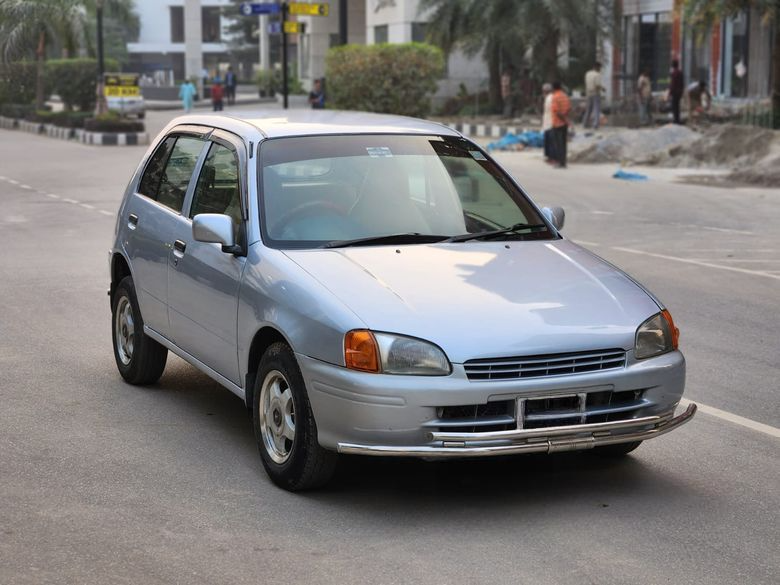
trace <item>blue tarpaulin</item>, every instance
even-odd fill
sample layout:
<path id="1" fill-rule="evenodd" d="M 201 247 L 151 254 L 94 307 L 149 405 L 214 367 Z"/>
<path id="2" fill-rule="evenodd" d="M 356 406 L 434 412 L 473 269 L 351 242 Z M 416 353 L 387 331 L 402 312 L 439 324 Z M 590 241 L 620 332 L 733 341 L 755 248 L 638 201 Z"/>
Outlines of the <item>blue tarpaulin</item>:
<path id="1" fill-rule="evenodd" d="M 508 133 L 499 140 L 488 144 L 487 148 L 489 151 L 494 150 L 507 150 L 514 146 L 520 144 L 527 147 L 535 147 L 539 148 L 543 147 L 543 134 L 538 131 L 525 131 L 519 134 Z"/>
<path id="2" fill-rule="evenodd" d="M 630 181 L 644 181 L 648 180 L 648 176 L 641 174 L 632 172 L 628 172 L 623 170 L 619 168 L 613 175 L 613 178 Z"/>

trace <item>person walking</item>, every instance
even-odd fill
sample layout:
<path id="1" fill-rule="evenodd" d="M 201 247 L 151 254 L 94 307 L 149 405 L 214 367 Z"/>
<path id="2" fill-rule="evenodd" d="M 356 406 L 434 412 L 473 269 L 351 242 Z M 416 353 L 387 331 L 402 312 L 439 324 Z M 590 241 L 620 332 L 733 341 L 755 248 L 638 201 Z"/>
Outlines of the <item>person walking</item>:
<path id="1" fill-rule="evenodd" d="M 672 66 L 670 75 L 669 98 L 671 102 L 671 107 L 673 115 L 673 120 L 675 124 L 681 124 L 680 111 L 680 103 L 684 93 L 684 85 L 683 74 L 679 67 L 679 61 L 675 58 L 671 64 Z"/>
<path id="2" fill-rule="evenodd" d="M 216 76 L 211 87 L 211 98 L 213 107 L 213 111 L 223 111 L 223 102 L 224 92 L 223 88 L 220 78 Z"/>
<path id="3" fill-rule="evenodd" d="M 312 108 L 313 109 L 325 109 L 325 97 L 321 79 L 314 79 L 313 86 L 311 91 L 309 94 L 308 101 Z"/>
<path id="4" fill-rule="evenodd" d="M 234 105 L 235 103 L 237 80 L 236 76 L 233 70 L 232 66 L 228 66 L 227 71 L 225 77 L 225 93 L 228 105 Z"/>
<path id="5" fill-rule="evenodd" d="M 592 127 L 597 130 L 600 125 L 600 118 L 601 114 L 600 105 L 601 95 L 604 88 L 602 81 L 601 70 L 601 62 L 595 62 L 594 67 L 586 73 L 585 78 L 586 102 L 586 109 L 583 121 L 583 126 L 587 129 L 590 125 L 591 116 L 593 119 Z"/>
<path id="6" fill-rule="evenodd" d="M 640 121 L 640 125 L 646 125 L 651 123 L 649 109 L 652 96 L 652 86 L 648 71 L 645 68 L 640 75 L 637 82 L 637 98 L 639 109 Z"/>
<path id="7" fill-rule="evenodd" d="M 544 154 L 545 162 L 552 164 L 556 162 L 554 143 L 552 117 L 552 86 L 549 82 L 542 85 L 543 99 L 543 107 L 542 126 Z"/>
<path id="8" fill-rule="evenodd" d="M 195 85 L 188 79 L 185 80 L 180 87 L 179 93 L 179 97 L 182 101 L 182 105 L 185 113 L 189 113 L 192 110 L 195 96 L 197 92 Z"/>
<path id="9" fill-rule="evenodd" d="M 553 90 L 551 101 L 551 106 L 555 159 L 557 163 L 557 168 L 566 168 L 567 164 L 567 146 L 569 123 L 569 116 L 571 108 L 571 104 L 567 94 L 563 91 L 561 81 L 555 81 L 552 86 Z"/>

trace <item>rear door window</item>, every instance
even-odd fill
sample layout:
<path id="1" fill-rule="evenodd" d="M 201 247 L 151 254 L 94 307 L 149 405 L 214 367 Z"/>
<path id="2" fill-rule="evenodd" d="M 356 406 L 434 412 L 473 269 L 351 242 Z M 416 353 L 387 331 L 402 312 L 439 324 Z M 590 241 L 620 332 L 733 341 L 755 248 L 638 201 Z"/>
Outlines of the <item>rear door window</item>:
<path id="1" fill-rule="evenodd" d="M 186 136 L 167 138 L 153 156 L 142 178 L 139 188 L 140 193 L 149 197 L 177 212 L 181 211 L 188 186 L 204 144 L 202 139 Z"/>

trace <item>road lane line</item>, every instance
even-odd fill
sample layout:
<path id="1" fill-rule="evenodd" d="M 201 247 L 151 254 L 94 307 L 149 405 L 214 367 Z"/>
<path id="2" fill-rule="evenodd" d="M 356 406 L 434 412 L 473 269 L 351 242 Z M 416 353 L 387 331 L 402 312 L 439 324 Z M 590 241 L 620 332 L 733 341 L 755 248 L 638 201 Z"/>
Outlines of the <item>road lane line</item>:
<path id="1" fill-rule="evenodd" d="M 15 180 L 11 179 L 7 179 L 8 182 L 15 185 L 19 185 L 19 182 Z"/>
<path id="2" fill-rule="evenodd" d="M 63 198 L 63 201 L 69 203 L 73 204 L 77 204 L 80 203 L 76 200 L 68 198 Z"/>
<path id="3" fill-rule="evenodd" d="M 105 210 L 99 210 L 99 214 L 100 213 L 107 216 L 113 217 L 114 215 L 113 213 Z"/>
<path id="4" fill-rule="evenodd" d="M 575 243 L 580 245 L 596 247 L 600 246 L 600 244 L 599 243 L 591 242 L 583 240 L 574 240 Z"/>
<path id="5" fill-rule="evenodd" d="M 593 211 L 589 212 L 592 214 L 601 215 L 614 215 L 614 212 L 610 211 L 593 210 Z"/>
<path id="6" fill-rule="evenodd" d="M 766 424 L 762 423 L 713 407 L 697 402 L 691 401 L 683 398 L 680 405 L 687 406 L 692 402 L 697 405 L 698 410 L 710 415 L 744 427 L 776 438 L 780 438 L 780 429 Z"/>
<path id="7" fill-rule="evenodd" d="M 762 276 L 770 279 L 780 280 L 780 276 L 761 271 L 753 270 L 730 266 L 725 266 L 709 262 L 705 262 L 672 256 L 647 252 L 630 248 L 612 246 L 612 250 L 641 255 L 690 264 L 700 266 L 758 276 Z"/>
<path id="8" fill-rule="evenodd" d="M 33 190 L 33 187 L 30 186 L 25 184 L 20 184 L 19 187 L 28 190 Z"/>
<path id="9" fill-rule="evenodd" d="M 47 193 L 46 196 L 53 199 L 59 199 L 60 197 L 59 195 L 51 193 Z"/>
<path id="10" fill-rule="evenodd" d="M 96 208 L 95 207 L 89 204 L 85 203 L 80 203 L 79 205 L 84 208 L 92 210 Z"/>

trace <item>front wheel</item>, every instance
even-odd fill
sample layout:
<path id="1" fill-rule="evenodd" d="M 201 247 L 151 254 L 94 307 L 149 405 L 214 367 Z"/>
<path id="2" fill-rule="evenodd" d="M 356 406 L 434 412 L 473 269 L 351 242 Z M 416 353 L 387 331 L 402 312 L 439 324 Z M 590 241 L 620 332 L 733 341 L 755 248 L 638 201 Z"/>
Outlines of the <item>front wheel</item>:
<path id="1" fill-rule="evenodd" d="M 128 276 L 123 278 L 117 287 L 112 300 L 112 336 L 115 360 L 120 374 L 128 383 L 136 385 L 147 385 L 156 382 L 161 376 L 164 370 L 167 358 L 167 349 L 146 335 L 143 330 L 143 322 L 137 300 L 132 277 Z"/>
<path id="2" fill-rule="evenodd" d="M 276 485 L 290 491 L 296 491 L 320 487 L 329 481 L 335 470 L 337 454 L 322 448 L 318 442 L 316 425 L 301 372 L 291 348 L 286 343 L 275 343 L 269 347 L 261 359 L 255 382 L 253 406 L 253 418 L 256 441 L 266 471 Z"/>

